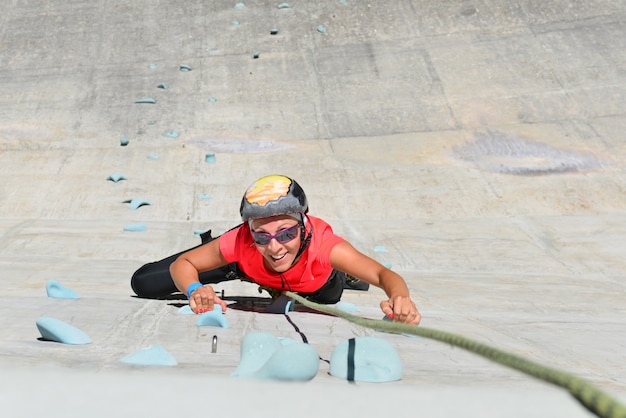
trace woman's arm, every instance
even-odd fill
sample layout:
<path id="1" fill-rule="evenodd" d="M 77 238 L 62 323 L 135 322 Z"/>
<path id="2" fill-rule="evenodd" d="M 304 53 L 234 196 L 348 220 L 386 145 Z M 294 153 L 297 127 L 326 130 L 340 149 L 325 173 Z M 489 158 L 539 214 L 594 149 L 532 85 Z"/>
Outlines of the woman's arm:
<path id="1" fill-rule="evenodd" d="M 214 290 L 211 285 L 200 286 L 193 290 L 199 284 L 198 273 L 221 267 L 228 264 L 221 253 L 219 246 L 219 237 L 206 244 L 191 250 L 180 255 L 170 266 L 170 273 L 176 286 L 181 292 L 189 297 L 189 304 L 192 310 L 196 313 L 211 311 L 215 303 L 221 304 L 223 313 L 226 309 L 226 303 L 217 297 Z M 189 287 L 192 286 L 192 291 L 188 294 Z"/>
<path id="2" fill-rule="evenodd" d="M 421 316 L 410 296 L 409 290 L 403 278 L 393 271 L 385 267 L 373 259 L 361 253 L 350 244 L 344 241 L 332 248 L 330 255 L 331 266 L 336 269 L 351 275 L 380 288 L 386 293 L 388 300 L 383 300 L 380 304 L 381 310 L 395 321 L 413 324 L 420 323 Z"/>

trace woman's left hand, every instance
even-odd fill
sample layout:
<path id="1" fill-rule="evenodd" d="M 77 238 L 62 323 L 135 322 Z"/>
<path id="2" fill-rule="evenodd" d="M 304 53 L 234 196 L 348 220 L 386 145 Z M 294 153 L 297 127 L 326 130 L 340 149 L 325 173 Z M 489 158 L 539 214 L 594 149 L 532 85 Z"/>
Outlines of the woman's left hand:
<path id="1" fill-rule="evenodd" d="M 396 296 L 389 299 L 381 301 L 380 305 L 381 311 L 395 322 L 400 322 L 412 325 L 418 325 L 421 319 L 421 316 L 414 303 L 408 296 Z"/>

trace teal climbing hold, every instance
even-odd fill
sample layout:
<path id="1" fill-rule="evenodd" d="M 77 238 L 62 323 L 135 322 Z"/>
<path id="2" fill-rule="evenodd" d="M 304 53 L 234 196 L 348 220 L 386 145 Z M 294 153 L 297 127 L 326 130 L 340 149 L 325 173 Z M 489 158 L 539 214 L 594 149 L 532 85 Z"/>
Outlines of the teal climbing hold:
<path id="1" fill-rule="evenodd" d="M 184 64 L 182 64 L 179 66 L 179 70 L 183 72 L 187 72 L 192 71 L 192 70 L 191 66 Z"/>
<path id="2" fill-rule="evenodd" d="M 153 63 L 152 63 L 148 65 L 148 68 L 151 69 L 156 69 L 157 67 L 157 65 Z"/>
<path id="3" fill-rule="evenodd" d="M 278 9 L 283 9 L 288 8 L 291 6 L 287 3 L 281 3 L 278 5 Z"/>
<path id="4" fill-rule="evenodd" d="M 128 180 L 126 179 L 128 178 L 121 174 L 112 174 L 107 177 L 107 180 L 112 181 L 116 183 L 122 180 Z"/>
<path id="5" fill-rule="evenodd" d="M 69 288 L 62 286 L 59 281 L 53 280 L 49 280 L 46 284 L 46 288 L 47 296 L 51 298 L 74 299 L 80 299 L 79 295 L 73 290 Z"/>
<path id="6" fill-rule="evenodd" d="M 208 100 L 211 104 L 212 103 L 218 102 L 217 101 L 216 97 L 212 96 L 211 97 L 210 96 Z"/>
<path id="7" fill-rule="evenodd" d="M 269 333 L 263 332 L 251 332 L 246 335 L 242 342 L 240 363 L 230 376 L 237 377 L 247 377 L 251 378 L 294 381 L 305 381 L 310 380 L 317 374 L 319 367 L 319 357 L 316 351 L 308 344 L 300 343 L 290 339 L 280 339 Z"/>
<path id="8" fill-rule="evenodd" d="M 216 157 L 214 153 L 212 152 L 210 152 L 205 155 L 205 162 L 210 163 L 215 163 L 216 161 Z"/>
<path id="9" fill-rule="evenodd" d="M 239 3 L 236 3 L 234 7 L 237 8 L 244 8 L 245 6 L 246 5 L 242 2 L 237 2 Z"/>
<path id="10" fill-rule="evenodd" d="M 336 308 L 346 312 L 359 312 L 359 308 L 355 305 L 344 301 L 339 301 L 334 305 Z"/>
<path id="11" fill-rule="evenodd" d="M 174 357 L 159 344 L 156 344 L 136 351 L 120 359 L 120 361 L 127 364 L 151 366 L 175 366 L 178 364 Z"/>
<path id="12" fill-rule="evenodd" d="M 321 33 L 326 33 L 326 27 L 324 25 L 320 25 L 317 27 L 317 31 Z"/>
<path id="13" fill-rule="evenodd" d="M 381 245 L 376 245 L 374 248 L 374 252 L 384 252 L 384 253 L 388 252 L 388 251 L 385 246 Z"/>
<path id="14" fill-rule="evenodd" d="M 36 325 L 44 340 L 53 341 L 66 344 L 77 345 L 88 344 L 92 342 L 89 336 L 79 329 L 58 319 L 47 317 L 41 317 L 36 320 Z"/>
<path id="15" fill-rule="evenodd" d="M 186 315 L 195 315 L 195 314 L 189 305 L 187 304 L 178 309 L 177 314 Z"/>
<path id="16" fill-rule="evenodd" d="M 147 228 L 146 224 L 140 223 L 136 223 L 138 224 L 130 224 L 126 225 L 123 227 L 123 231 L 130 232 L 142 232 L 147 230 Z"/>
<path id="17" fill-rule="evenodd" d="M 221 305 L 215 304 L 213 310 L 202 314 L 198 319 L 195 326 L 212 326 L 219 327 L 228 328 L 228 322 L 223 314 Z"/>
<path id="18" fill-rule="evenodd" d="M 197 195 L 198 199 L 202 200 L 206 200 L 211 199 L 211 195 L 210 194 L 202 193 Z"/>
<path id="19" fill-rule="evenodd" d="M 122 146 L 126 146 L 130 143 L 129 142 L 128 138 L 124 137 L 123 136 L 120 140 L 120 145 Z"/>
<path id="20" fill-rule="evenodd" d="M 144 199 L 138 198 L 134 198 L 130 199 L 127 199 L 122 202 L 125 203 L 130 203 L 129 207 L 131 210 L 135 210 L 142 206 L 148 205 L 152 205 L 153 204 L 149 201 Z"/>
<path id="21" fill-rule="evenodd" d="M 166 83 L 159 83 L 157 86 L 157 88 L 163 89 L 165 90 L 169 88 L 169 85 Z"/>
<path id="22" fill-rule="evenodd" d="M 392 264 L 389 262 L 383 262 L 382 265 L 388 269 L 391 269 L 392 268 Z"/>
<path id="23" fill-rule="evenodd" d="M 154 153 L 151 153 L 147 155 L 147 158 L 153 160 L 158 160 L 160 158 L 158 154 Z"/>
<path id="24" fill-rule="evenodd" d="M 170 138 L 175 139 L 179 137 L 179 132 L 175 131 L 168 131 L 163 133 L 163 136 Z"/>
<path id="25" fill-rule="evenodd" d="M 140 104 L 155 104 L 156 102 L 156 100 L 154 98 L 150 97 L 142 97 L 144 98 L 137 99 L 135 102 L 135 103 Z"/>
<path id="26" fill-rule="evenodd" d="M 270 35 L 277 35 L 279 32 L 280 31 L 276 28 L 272 28 L 270 31 Z"/>
<path id="27" fill-rule="evenodd" d="M 233 19 L 231 23 L 232 25 L 233 26 L 237 26 L 239 25 L 239 21 L 235 19 L 234 20 Z"/>
<path id="28" fill-rule="evenodd" d="M 330 364 L 330 374 L 336 377 L 358 381 L 379 383 L 384 382 L 396 381 L 402 379 L 402 364 L 399 356 L 397 352 L 390 343 L 385 340 L 379 338 L 367 336 L 353 338 L 353 350 L 349 349 L 351 344 L 349 340 L 344 341 L 336 346 L 331 355 Z"/>
<path id="29" fill-rule="evenodd" d="M 260 52 L 257 51 L 253 53 L 253 57 L 254 59 L 258 59 L 260 56 Z"/>

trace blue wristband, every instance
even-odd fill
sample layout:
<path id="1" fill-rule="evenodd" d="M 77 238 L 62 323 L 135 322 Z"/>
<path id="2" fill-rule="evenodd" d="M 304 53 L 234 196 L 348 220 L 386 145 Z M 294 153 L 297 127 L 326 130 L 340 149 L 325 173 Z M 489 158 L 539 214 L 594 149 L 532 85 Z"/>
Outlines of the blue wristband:
<path id="1" fill-rule="evenodd" d="M 195 282 L 190 285 L 187 290 L 187 296 L 189 300 L 191 293 L 197 289 L 198 288 L 203 286 L 203 284 L 199 282 Z"/>

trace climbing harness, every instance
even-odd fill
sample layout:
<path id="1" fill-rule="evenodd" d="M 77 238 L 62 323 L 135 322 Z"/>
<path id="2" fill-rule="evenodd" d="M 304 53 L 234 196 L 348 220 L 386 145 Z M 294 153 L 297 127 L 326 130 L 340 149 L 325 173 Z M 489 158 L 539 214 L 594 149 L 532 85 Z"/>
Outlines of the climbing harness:
<path id="1" fill-rule="evenodd" d="M 566 372 L 545 366 L 507 352 L 453 333 L 418 326 L 359 317 L 333 307 L 312 302 L 292 292 L 285 291 L 284 294 L 309 308 L 345 319 L 357 325 L 380 331 L 399 334 L 410 334 L 435 340 L 459 347 L 490 360 L 565 389 L 588 410 L 601 418 L 626 418 L 626 406 L 588 381 Z"/>

